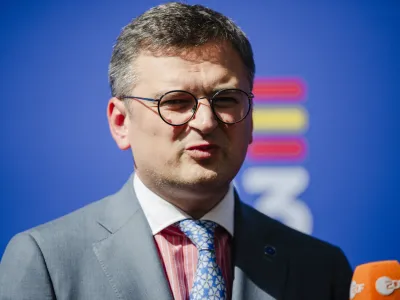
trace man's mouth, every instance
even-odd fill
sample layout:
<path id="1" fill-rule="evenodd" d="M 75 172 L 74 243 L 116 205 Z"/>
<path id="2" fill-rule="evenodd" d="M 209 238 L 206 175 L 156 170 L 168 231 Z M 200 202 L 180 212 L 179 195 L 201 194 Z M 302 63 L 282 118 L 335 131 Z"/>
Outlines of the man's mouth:
<path id="1" fill-rule="evenodd" d="M 217 145 L 209 143 L 200 143 L 202 144 L 197 144 L 191 145 L 185 149 L 186 151 L 192 158 L 197 159 L 205 159 L 210 158 L 215 155 L 218 151 L 219 147 Z"/>

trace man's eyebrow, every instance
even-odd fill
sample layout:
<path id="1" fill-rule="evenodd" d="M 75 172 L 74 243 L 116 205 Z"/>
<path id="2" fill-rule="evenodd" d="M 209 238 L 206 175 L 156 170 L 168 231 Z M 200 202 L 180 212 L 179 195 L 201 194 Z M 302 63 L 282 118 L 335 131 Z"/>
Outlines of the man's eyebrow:
<path id="1" fill-rule="evenodd" d="M 157 92 L 154 96 L 154 99 L 159 99 L 167 93 L 173 91 L 183 91 L 188 92 L 194 95 L 196 94 L 194 93 L 189 89 L 181 88 L 173 88 L 171 89 L 170 89 L 162 91 Z"/>
<path id="2" fill-rule="evenodd" d="M 226 87 L 221 87 L 215 88 L 209 93 L 213 95 L 216 94 L 218 92 L 223 91 L 221 90 L 238 89 L 238 87 L 232 86 L 224 86 Z"/>

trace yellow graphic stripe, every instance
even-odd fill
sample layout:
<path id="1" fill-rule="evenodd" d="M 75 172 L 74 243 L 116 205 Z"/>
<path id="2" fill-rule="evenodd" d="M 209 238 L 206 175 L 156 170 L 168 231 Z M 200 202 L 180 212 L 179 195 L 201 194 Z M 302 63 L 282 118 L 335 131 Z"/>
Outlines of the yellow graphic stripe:
<path id="1" fill-rule="evenodd" d="M 260 108 L 255 108 L 253 112 L 254 130 L 257 131 L 280 132 L 301 132 L 307 129 L 308 123 L 308 114 L 303 108 L 299 107 L 264 107 Z"/>

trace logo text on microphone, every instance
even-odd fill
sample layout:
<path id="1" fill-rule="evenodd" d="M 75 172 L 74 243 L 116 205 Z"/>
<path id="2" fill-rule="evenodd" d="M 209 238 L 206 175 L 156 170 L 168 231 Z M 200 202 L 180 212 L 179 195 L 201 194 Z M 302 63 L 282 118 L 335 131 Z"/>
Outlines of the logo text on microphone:
<path id="1" fill-rule="evenodd" d="M 377 279 L 375 286 L 378 293 L 382 295 L 389 295 L 393 293 L 396 289 L 400 289 L 400 280 L 394 280 L 386 276 L 384 276 Z"/>
<path id="2" fill-rule="evenodd" d="M 357 282 L 353 280 L 351 284 L 350 291 L 350 299 L 354 299 L 355 296 L 363 291 L 364 289 L 365 284 L 363 283 L 355 283 Z"/>

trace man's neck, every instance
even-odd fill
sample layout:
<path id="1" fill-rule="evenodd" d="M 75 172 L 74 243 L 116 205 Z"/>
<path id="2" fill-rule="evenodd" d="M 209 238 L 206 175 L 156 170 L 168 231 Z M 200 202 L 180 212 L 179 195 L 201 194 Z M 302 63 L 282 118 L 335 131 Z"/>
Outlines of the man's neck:
<path id="1" fill-rule="evenodd" d="M 154 184 L 155 180 L 147 180 L 141 176 L 139 176 L 144 185 L 157 195 L 180 209 L 195 219 L 199 219 L 211 210 L 222 200 L 229 190 L 229 183 L 222 186 L 214 187 L 216 186 L 205 186 L 203 185 L 199 186 L 193 185 L 187 186 L 183 185 L 169 184 L 165 182 L 161 184 Z"/>

